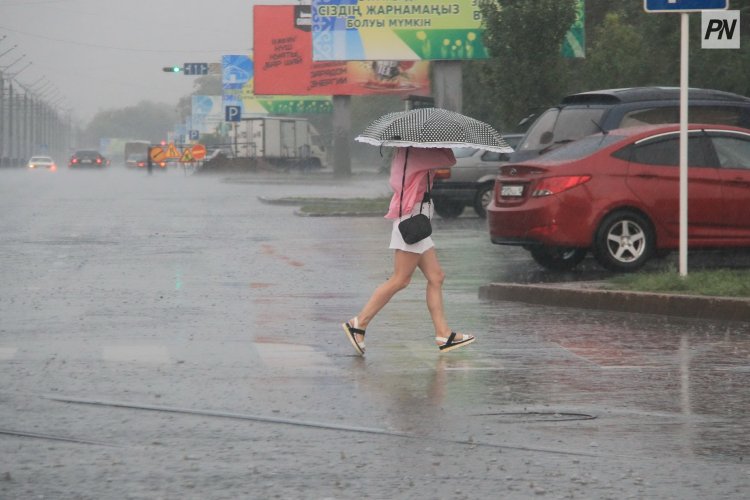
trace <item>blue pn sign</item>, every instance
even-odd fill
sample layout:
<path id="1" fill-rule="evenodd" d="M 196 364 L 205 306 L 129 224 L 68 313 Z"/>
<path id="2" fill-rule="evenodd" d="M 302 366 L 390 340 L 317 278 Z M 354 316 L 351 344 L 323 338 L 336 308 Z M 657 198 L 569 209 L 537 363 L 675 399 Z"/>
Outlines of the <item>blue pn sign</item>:
<path id="1" fill-rule="evenodd" d="M 231 105 L 227 105 L 225 108 L 225 122 L 236 122 L 241 121 L 241 106 Z"/>
<path id="2" fill-rule="evenodd" d="M 649 12 L 690 12 L 706 10 L 724 10 L 728 8 L 728 0 L 644 0 L 644 11 Z"/>

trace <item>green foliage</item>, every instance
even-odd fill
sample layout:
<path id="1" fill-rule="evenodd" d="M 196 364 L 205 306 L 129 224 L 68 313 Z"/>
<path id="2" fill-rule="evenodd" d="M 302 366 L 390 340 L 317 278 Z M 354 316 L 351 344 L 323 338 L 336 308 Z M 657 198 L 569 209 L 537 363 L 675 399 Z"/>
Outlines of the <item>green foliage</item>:
<path id="1" fill-rule="evenodd" d="M 509 130 L 531 110 L 553 104 L 559 99 L 561 89 L 565 89 L 569 75 L 560 51 L 564 36 L 575 19 L 576 0 L 499 0 L 496 2 L 486 2 L 481 6 L 486 30 L 484 41 L 492 56 L 492 60 L 472 63 L 465 73 L 464 83 L 478 91 L 474 94 L 463 93 L 467 97 L 464 109 L 469 115 L 486 118 L 490 107 L 496 118 L 489 121 L 503 130 Z"/>
<path id="2" fill-rule="evenodd" d="M 622 289 L 647 292 L 688 294 L 695 295 L 735 297 L 750 297 L 750 271 L 745 270 L 741 271 L 726 269 L 721 269 L 712 271 L 700 271 L 688 272 L 687 277 L 682 277 L 675 270 L 653 273 L 640 273 L 618 276 L 609 280 L 611 284 Z"/>
<path id="3" fill-rule="evenodd" d="M 561 58 L 559 45 L 574 16 L 575 0 L 497 0 L 484 3 L 482 8 L 485 21 L 485 41 L 492 55 L 490 60 L 464 62 L 464 112 L 489 123 L 504 131 L 512 131 L 521 118 L 555 104 L 566 94 L 599 89 L 650 85 L 679 86 L 680 48 L 680 16 L 676 14 L 650 14 L 643 11 L 643 1 L 615 2 L 608 0 L 585 0 L 586 58 L 582 60 Z M 750 96 L 750 0 L 733 0 L 730 7 L 741 11 L 741 50 L 702 50 L 700 32 L 701 14 L 690 14 L 690 86 L 717 89 Z"/>
<path id="4" fill-rule="evenodd" d="M 166 138 L 166 131 L 170 130 L 178 118 L 172 106 L 166 104 L 143 101 L 134 106 L 118 109 L 114 109 L 98 112 L 82 133 L 86 144 L 98 144 L 100 138 L 117 138 L 144 139 L 158 142 Z"/>

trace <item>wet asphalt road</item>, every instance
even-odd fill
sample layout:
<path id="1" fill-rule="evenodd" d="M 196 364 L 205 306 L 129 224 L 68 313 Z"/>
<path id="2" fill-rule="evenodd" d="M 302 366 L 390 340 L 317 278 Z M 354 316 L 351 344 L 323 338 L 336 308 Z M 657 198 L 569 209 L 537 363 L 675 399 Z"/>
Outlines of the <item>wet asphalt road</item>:
<path id="1" fill-rule="evenodd" d="M 435 236 L 445 273 L 446 317 L 455 328 L 478 335 L 478 342 L 462 351 L 438 355 L 423 297 L 425 281 L 419 276 L 369 326 L 366 358 L 355 356 L 339 325 L 355 313 L 390 271 L 389 224 L 379 218 L 315 218 L 294 216 L 294 208 L 262 204 L 258 196 L 374 196 L 387 194 L 387 180 L 364 175 L 340 184 L 324 178 L 197 177 L 176 170 L 153 175 L 114 168 L 106 172 L 0 171 L 0 463 L 0 498 L 108 499 L 373 498 L 748 498 L 749 489 L 750 324 L 624 314 L 478 300 L 478 286 L 507 278 L 547 279 L 522 251 L 490 245 L 482 220 L 468 216 L 452 221 L 436 221 Z M 598 277 L 591 265 L 572 279 Z"/>

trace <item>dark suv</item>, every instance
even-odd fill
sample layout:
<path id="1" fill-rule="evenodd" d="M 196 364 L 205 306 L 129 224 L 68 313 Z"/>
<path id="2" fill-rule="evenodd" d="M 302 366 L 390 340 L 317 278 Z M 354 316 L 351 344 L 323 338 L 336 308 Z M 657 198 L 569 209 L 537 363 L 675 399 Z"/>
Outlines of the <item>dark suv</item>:
<path id="1" fill-rule="evenodd" d="M 631 88 L 600 90 L 575 94 L 565 97 L 559 105 L 546 110 L 534 121 L 510 158 L 514 163 L 538 156 L 558 146 L 598 132 L 639 125 L 679 123 L 679 87 L 637 87 Z M 688 120 L 692 123 L 724 124 L 750 128 L 750 98 L 718 90 L 690 88 L 688 96 L 689 107 Z"/>
<path id="2" fill-rule="evenodd" d="M 508 162 L 510 154 L 485 151 L 472 148 L 453 148 L 456 159 L 456 163 L 453 167 L 437 170 L 431 193 L 434 201 L 435 212 L 443 218 L 454 218 L 462 214 L 466 206 L 471 206 L 480 217 L 486 217 L 486 208 L 491 199 L 495 178 L 498 173 L 498 168 Z M 503 134 L 503 137 L 511 147 L 515 147 L 523 136 L 522 134 Z"/>
<path id="3" fill-rule="evenodd" d="M 80 167 L 84 167 L 101 168 L 106 167 L 109 163 L 97 150 L 77 150 L 71 157 L 69 161 L 69 168 Z"/>

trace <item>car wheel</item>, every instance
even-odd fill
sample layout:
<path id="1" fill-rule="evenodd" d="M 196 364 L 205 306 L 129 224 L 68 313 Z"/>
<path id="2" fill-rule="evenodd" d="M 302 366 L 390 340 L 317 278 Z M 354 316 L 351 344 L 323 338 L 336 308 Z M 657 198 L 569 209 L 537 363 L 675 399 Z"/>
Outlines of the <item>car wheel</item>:
<path id="1" fill-rule="evenodd" d="M 603 267 L 616 272 L 627 272 L 634 271 L 642 267 L 649 258 L 653 255 L 655 246 L 655 236 L 650 221 L 644 216 L 636 212 L 624 210 L 615 212 L 607 216 L 600 225 L 596 233 L 593 250 L 596 258 Z"/>
<path id="2" fill-rule="evenodd" d="M 434 209 L 436 213 L 445 219 L 455 218 L 461 215 L 464 209 L 464 205 L 458 202 L 447 200 L 434 200 Z"/>
<path id="3" fill-rule="evenodd" d="M 480 218 L 486 218 L 486 209 L 492 199 L 494 187 L 492 184 L 482 186 L 477 192 L 474 203 L 474 209 L 477 214 Z"/>
<path id="4" fill-rule="evenodd" d="M 580 263 L 585 257 L 587 253 L 586 249 L 566 247 L 536 246 L 529 249 L 532 257 L 537 263 L 548 269 L 556 271 L 567 271 L 572 269 Z"/>

